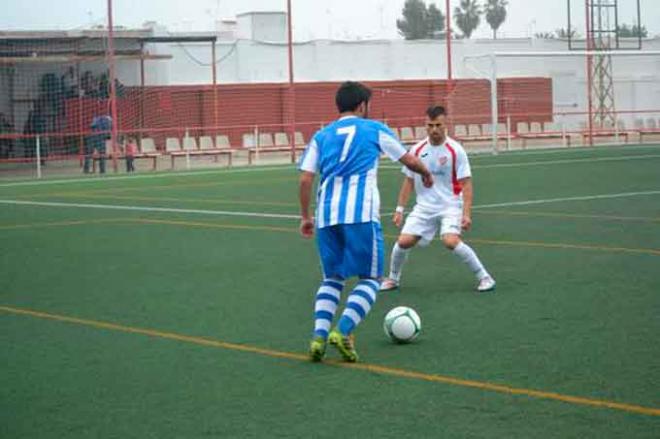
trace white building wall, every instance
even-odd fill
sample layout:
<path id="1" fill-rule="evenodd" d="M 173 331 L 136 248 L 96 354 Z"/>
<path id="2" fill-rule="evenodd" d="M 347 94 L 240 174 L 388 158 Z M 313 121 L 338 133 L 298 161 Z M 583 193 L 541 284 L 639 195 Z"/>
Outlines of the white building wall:
<path id="1" fill-rule="evenodd" d="M 445 79 L 447 70 L 446 61 L 446 49 L 444 41 L 407 41 L 403 40 L 343 41 L 317 40 L 294 45 L 294 68 L 296 81 L 338 81 L 351 77 L 366 80 L 427 79 Z M 269 82 L 288 82 L 287 44 L 252 40 L 238 40 L 234 42 L 217 42 L 219 83 Z M 478 67 L 485 74 L 489 72 L 488 61 L 465 61 L 466 57 L 501 52 L 567 51 L 566 43 L 558 40 L 518 39 L 500 40 L 457 40 L 452 42 L 454 78 L 476 77 L 473 68 Z M 189 70 L 192 64 L 199 63 L 210 69 L 211 57 L 211 44 L 190 43 L 186 44 L 159 44 L 146 46 L 149 53 L 172 54 L 173 60 L 161 62 L 171 64 L 170 71 L 173 75 L 164 85 L 208 83 L 205 68 Z M 585 63 L 581 57 L 551 58 L 519 58 L 501 59 L 498 63 L 498 74 L 505 77 L 538 75 L 543 76 L 573 74 L 584 77 Z M 656 77 L 660 71 L 660 57 L 640 57 L 615 58 L 615 75 L 637 77 L 643 76 Z M 660 50 L 660 38 L 645 40 L 644 51 Z M 160 61 L 153 65 L 161 67 Z"/>
<path id="2" fill-rule="evenodd" d="M 446 79 L 446 47 L 444 41 L 429 40 L 419 41 L 391 40 L 363 41 L 338 41 L 318 40 L 294 44 L 294 78 L 301 82 L 357 80 L 391 80 Z M 251 40 L 217 43 L 217 66 L 218 84 L 281 82 L 288 82 L 287 47 L 285 43 L 267 42 Z M 536 76 L 553 78 L 554 112 L 587 111 L 586 60 L 582 57 L 562 57 L 537 57 L 499 58 L 497 65 L 498 77 Z M 629 111 L 660 109 L 660 56 L 630 56 L 613 58 L 616 110 Z M 156 45 L 159 53 L 173 55 L 172 60 L 149 62 L 147 72 L 147 85 L 208 84 L 212 81 L 210 44 L 188 44 Z M 497 52 L 524 52 L 567 51 L 567 42 L 558 40 L 526 39 L 456 40 L 452 42 L 454 78 L 490 77 L 490 59 L 469 59 L 469 57 Z M 644 40 L 644 51 L 660 51 L 660 38 Z M 565 118 L 574 125 L 585 118 Z M 634 115 L 623 116 L 630 124 Z"/>
<path id="3" fill-rule="evenodd" d="M 237 15 L 237 38 L 260 41 L 283 42 L 287 40 L 287 17 L 286 13 L 280 12 L 251 12 Z"/>
<path id="4" fill-rule="evenodd" d="M 296 81 L 304 82 L 356 80 L 392 80 L 445 79 L 447 70 L 445 41 L 410 41 L 401 40 L 347 41 L 317 40 L 308 42 L 296 43 L 294 47 L 294 76 Z M 280 82 L 288 82 L 287 47 L 285 43 L 250 40 L 216 42 L 217 81 L 221 84 Z M 557 57 L 539 58 L 519 57 L 498 59 L 498 77 L 533 76 L 550 77 L 553 81 L 554 112 L 587 111 L 586 62 L 583 57 Z M 212 58 L 211 43 L 165 44 L 149 44 L 144 48 L 149 54 L 170 55 L 171 59 L 145 61 L 145 85 L 203 85 L 212 83 Z M 660 110 L 660 56 L 613 57 L 615 103 L 618 111 Z M 456 40 L 452 42 L 454 78 L 490 77 L 490 59 L 467 59 L 470 57 L 498 52 L 565 51 L 568 45 L 564 41 L 535 39 L 502 39 L 498 40 Z M 15 107 L 21 114 L 28 110 L 28 102 L 37 96 L 22 96 L 27 92 L 38 93 L 38 82 L 43 73 L 55 71 L 58 75 L 64 72 L 64 66 L 29 64 L 16 66 L 17 88 L 14 97 L 0 92 L 0 111 L 8 112 L 11 98 L 15 101 Z M 122 83 L 135 86 L 140 84 L 140 63 L 136 60 L 121 60 L 117 66 L 117 76 Z M 105 68 L 102 63 L 82 63 L 81 72 L 88 70 L 99 75 Z M 660 38 L 644 40 L 644 50 L 660 52 Z M 250 14 L 242 18 L 253 20 L 260 15 Z M 7 75 L 0 75 L 4 90 Z M 631 122 L 634 116 L 630 114 L 624 118 Z M 281 22 L 272 28 L 282 30 Z"/>

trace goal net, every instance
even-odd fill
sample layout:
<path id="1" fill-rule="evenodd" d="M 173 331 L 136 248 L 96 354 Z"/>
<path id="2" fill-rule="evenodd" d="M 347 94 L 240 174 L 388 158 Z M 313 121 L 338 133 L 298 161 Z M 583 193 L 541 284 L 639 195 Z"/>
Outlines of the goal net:
<path id="1" fill-rule="evenodd" d="M 490 125 L 488 129 L 491 134 L 490 147 L 494 150 L 540 147 L 565 147 L 653 142 L 660 140 L 660 106 L 658 99 L 660 95 L 660 50 L 637 51 L 573 51 L 497 52 L 490 55 L 465 57 L 464 64 L 471 70 L 498 83 L 497 87 L 491 87 Z M 515 83 L 516 93 L 506 94 L 507 87 L 502 78 L 515 78 L 520 76 L 540 78 L 541 82 Z M 526 110 L 520 110 L 524 103 Z"/>

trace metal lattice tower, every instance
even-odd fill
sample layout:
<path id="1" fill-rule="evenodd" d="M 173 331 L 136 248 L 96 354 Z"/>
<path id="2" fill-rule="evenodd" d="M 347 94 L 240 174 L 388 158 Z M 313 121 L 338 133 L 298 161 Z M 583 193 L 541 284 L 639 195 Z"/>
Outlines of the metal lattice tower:
<path id="1" fill-rule="evenodd" d="M 592 77 L 592 91 L 591 95 L 593 111 L 592 116 L 592 124 L 597 127 L 608 128 L 614 127 L 616 118 L 611 55 L 603 54 L 596 54 L 591 65 Z M 588 13 L 587 46 L 595 52 L 612 50 L 618 46 L 618 25 L 617 0 L 586 0 Z"/>

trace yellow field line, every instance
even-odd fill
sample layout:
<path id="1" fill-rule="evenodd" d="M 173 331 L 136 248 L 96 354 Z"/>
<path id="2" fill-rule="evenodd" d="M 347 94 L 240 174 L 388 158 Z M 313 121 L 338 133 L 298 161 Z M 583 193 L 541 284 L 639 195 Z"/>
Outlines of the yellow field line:
<path id="1" fill-rule="evenodd" d="M 110 199 L 144 201 L 159 201 L 184 202 L 199 203 L 222 204 L 246 205 L 255 206 L 267 206 L 290 207 L 298 207 L 297 203 L 262 201 L 254 201 L 219 199 L 191 198 L 163 197 L 136 196 L 128 195 L 98 194 L 91 192 L 70 192 L 56 195 L 59 197 L 73 198 Z"/>
<path id="2" fill-rule="evenodd" d="M 564 249 L 572 249 L 591 250 L 613 252 L 617 252 L 645 254 L 660 256 L 660 249 L 633 248 L 617 247 L 590 245 L 575 244 L 559 243 L 551 243 L 532 241 L 514 241 L 500 240 L 478 239 L 469 239 L 470 242 L 492 245 L 504 245 L 513 246 L 534 247 Z"/>
<path id="3" fill-rule="evenodd" d="M 471 239 L 468 241 L 476 243 L 491 245 L 501 245 L 531 247 L 551 248 L 558 249 L 569 249 L 592 250 L 608 252 L 619 252 L 641 254 L 647 254 L 656 256 L 660 256 L 660 250 L 656 249 L 630 248 L 559 243 L 552 243 L 528 241 L 514 241 L 500 240 L 478 239 Z M 140 218 L 128 220 L 146 224 L 162 224 L 178 226 L 200 227 L 224 229 L 258 230 L 265 231 L 271 231 L 291 233 L 299 233 L 297 228 L 227 224 L 221 224 L 172 220 L 165 220 Z M 395 239 L 399 236 L 386 234 L 384 236 L 389 239 Z"/>
<path id="4" fill-rule="evenodd" d="M 587 219 L 619 220 L 624 221 L 637 221 L 660 222 L 660 217 L 630 217 L 626 216 L 604 215 L 576 214 L 556 212 L 544 212 L 522 211 L 505 211 L 484 209 L 476 212 L 478 214 L 491 214 L 507 216 L 528 216 L 551 217 L 564 218 Z"/>
<path id="5" fill-rule="evenodd" d="M 214 228 L 225 229 L 252 230 L 269 231 L 292 233 L 298 233 L 298 229 L 294 228 L 277 227 L 269 226 L 257 226 L 233 224 L 219 224 L 200 222 L 182 221 L 139 218 L 140 219 L 132 219 L 131 221 L 144 224 L 159 224 L 180 226 L 189 227 Z"/>
<path id="6" fill-rule="evenodd" d="M 177 226 L 224 229 L 268 231 L 290 233 L 298 233 L 298 229 L 290 227 L 261 226 L 232 224 L 223 224 L 187 221 L 125 217 L 91 220 L 69 221 L 0 226 L 0 230 L 23 229 L 42 227 L 69 226 L 97 223 L 116 223 L 123 222 L 143 224 L 160 224 Z M 478 239 L 470 239 L 470 242 L 489 245 L 499 245 L 564 249 L 573 249 L 612 252 L 619 252 L 660 256 L 660 249 L 654 249 L 617 247 L 590 245 L 540 242 L 536 241 L 521 241 Z M 387 239 L 396 239 L 397 235 L 384 234 Z"/>
<path id="7" fill-rule="evenodd" d="M 110 223 L 124 221 L 128 219 L 124 218 L 103 218 L 105 219 L 81 220 L 62 221 L 56 222 L 32 223 L 24 224 L 0 225 L 0 230 L 28 229 L 43 227 L 71 226 L 80 225 L 102 223 Z"/>
<path id="8" fill-rule="evenodd" d="M 379 374 L 472 388 L 505 394 L 525 396 L 534 398 L 559 401 L 572 404 L 604 408 L 652 416 L 660 416 L 660 408 L 648 407 L 632 404 L 560 394 L 556 393 L 523 388 L 519 388 L 482 381 L 478 381 L 455 378 L 436 374 L 431 374 L 366 363 L 357 363 L 353 364 L 333 361 L 328 361 L 333 366 L 365 371 Z M 143 335 L 205 346 L 257 354 L 277 358 L 281 358 L 298 361 L 309 361 L 306 355 L 281 351 L 242 344 L 232 343 L 200 337 L 179 334 L 100 321 L 79 318 L 7 306 L 0 306 L 0 310 L 8 313 L 81 325 L 114 331 Z"/>
<path id="9" fill-rule="evenodd" d="M 31 194 L 21 195 L 21 197 L 29 198 L 40 197 L 63 197 L 79 195 L 83 194 L 87 195 L 94 194 L 109 194 L 136 191 L 145 191 L 171 189 L 207 187 L 216 186 L 228 186 L 232 187 L 241 186 L 259 185 L 265 183 L 288 181 L 297 181 L 298 177 L 295 176 L 291 177 L 283 177 L 257 181 L 253 180 L 245 181 L 235 181 L 219 180 L 210 182 L 181 184 L 166 184 L 147 186 L 133 186 L 114 188 L 91 189 L 86 191 L 42 192 Z"/>
<path id="10" fill-rule="evenodd" d="M 108 188 L 85 191 L 87 193 L 107 193 L 131 191 L 145 191 L 169 189 L 192 188 L 219 186 L 232 186 L 230 187 L 241 186 L 262 185 L 265 183 L 288 181 L 297 181 L 299 177 L 295 174 L 294 176 L 274 178 L 261 180 L 256 180 L 252 179 L 245 181 L 233 181 L 221 180 L 222 176 L 218 176 L 218 180 L 209 182 L 192 183 L 182 184 L 168 184 L 144 186 L 134 187 L 136 186 L 117 188 Z"/>
<path id="11" fill-rule="evenodd" d="M 285 202 L 263 201 L 254 201 L 223 199 L 203 198 L 160 197 L 121 195 L 105 194 L 92 191 L 83 191 L 79 192 L 66 192 L 54 194 L 40 194 L 25 197 L 30 198 L 45 196 L 53 196 L 71 198 L 106 199 L 110 199 L 140 201 L 187 202 L 191 203 L 214 204 L 244 205 L 255 206 L 299 207 L 299 203 Z M 632 221 L 660 223 L 660 217 L 635 217 L 608 215 L 575 214 L 558 212 L 509 211 L 493 210 L 479 210 L 476 214 L 490 214 L 506 216 L 518 216 L 541 217 L 576 219 L 590 219 L 620 221 Z"/>

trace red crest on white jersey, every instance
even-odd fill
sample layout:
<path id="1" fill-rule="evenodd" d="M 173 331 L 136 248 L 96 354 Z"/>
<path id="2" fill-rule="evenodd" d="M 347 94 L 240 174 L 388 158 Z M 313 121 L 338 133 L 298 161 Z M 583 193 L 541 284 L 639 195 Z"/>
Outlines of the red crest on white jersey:
<path id="1" fill-rule="evenodd" d="M 442 166 L 446 165 L 447 161 L 448 161 L 447 157 L 444 156 L 439 158 L 439 164 Z"/>

